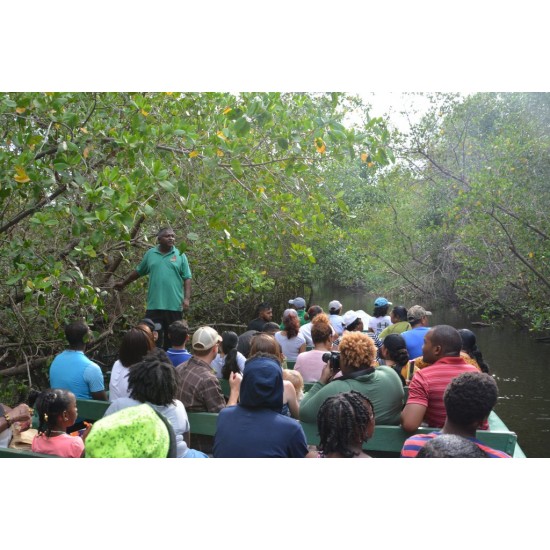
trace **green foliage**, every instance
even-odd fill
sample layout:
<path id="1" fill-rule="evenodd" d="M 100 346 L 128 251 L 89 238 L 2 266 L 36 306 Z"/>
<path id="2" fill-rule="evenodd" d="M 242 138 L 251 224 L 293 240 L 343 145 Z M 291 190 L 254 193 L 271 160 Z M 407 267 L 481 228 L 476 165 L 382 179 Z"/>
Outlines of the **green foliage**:
<path id="1" fill-rule="evenodd" d="M 550 317 L 547 305 L 550 295 L 550 278 L 549 251 L 550 220 L 548 215 L 550 170 L 549 148 L 550 94 L 477 94 L 461 100 L 455 96 L 436 96 L 431 110 L 409 136 L 409 140 L 396 147 L 412 169 L 405 169 L 403 164 L 384 176 L 378 184 L 388 198 L 389 207 L 384 209 L 387 222 L 391 225 L 391 240 L 385 239 L 381 218 L 374 222 L 381 238 L 377 239 L 379 254 L 406 285 L 418 293 L 459 303 L 462 307 L 490 318 L 504 315 L 536 330 L 550 329 Z"/>
<path id="2" fill-rule="evenodd" d="M 6 93 L 0 95 L 1 140 L 0 145 L 0 173 L 3 181 L 0 193 L 0 282 L 4 307 L 0 316 L 3 341 L 12 345 L 6 364 L 21 364 L 23 348 L 30 357 L 48 355 L 59 343 L 48 344 L 68 319 L 79 315 L 94 324 L 95 331 L 109 330 L 119 317 L 131 321 L 144 313 L 144 281 L 138 281 L 120 296 L 111 291 L 113 283 L 135 267 L 145 250 L 156 243 L 153 236 L 160 225 L 172 225 L 178 234 L 178 247 L 189 256 L 195 282 L 190 322 L 209 322 L 213 310 L 227 321 L 243 321 L 243 307 L 253 308 L 257 297 L 277 294 L 277 288 L 300 284 L 300 277 L 309 275 L 316 261 L 314 244 L 320 234 L 330 239 L 338 233 L 329 210 L 337 217 L 348 209 L 344 195 L 322 184 L 329 170 L 369 150 L 372 172 L 389 162 L 392 154 L 386 151 L 388 136 L 382 121 L 373 119 L 361 128 L 343 124 L 351 110 L 362 110 L 358 100 L 339 93 L 321 94 L 263 93 Z"/>

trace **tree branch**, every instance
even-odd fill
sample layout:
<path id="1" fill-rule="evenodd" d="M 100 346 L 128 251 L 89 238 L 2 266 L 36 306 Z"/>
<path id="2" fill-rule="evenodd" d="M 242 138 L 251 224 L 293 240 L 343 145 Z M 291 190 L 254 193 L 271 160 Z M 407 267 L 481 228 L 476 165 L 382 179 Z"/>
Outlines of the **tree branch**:
<path id="1" fill-rule="evenodd" d="M 123 257 L 121 252 L 115 259 L 113 259 L 106 268 L 102 277 L 101 277 L 99 286 L 104 286 L 109 280 L 121 264 Z M 132 241 L 136 236 L 139 231 L 141 225 L 145 219 L 145 215 L 142 214 L 134 223 L 130 235 Z"/>
<path id="2" fill-rule="evenodd" d="M 547 234 L 532 225 L 528 222 L 522 219 L 514 213 L 510 211 L 504 207 L 498 204 L 494 204 L 494 206 L 506 214 L 512 217 L 542 237 L 546 240 L 549 240 L 550 238 Z"/>
<path id="3" fill-rule="evenodd" d="M 26 210 L 21 212 L 14 218 L 5 224 L 0 228 L 0 234 L 5 232 L 12 227 L 18 223 L 23 219 L 31 215 L 45 205 L 53 200 L 67 189 L 67 185 L 63 183 L 57 190 L 53 192 L 50 196 L 46 197 L 37 203 L 32 207 Z"/>

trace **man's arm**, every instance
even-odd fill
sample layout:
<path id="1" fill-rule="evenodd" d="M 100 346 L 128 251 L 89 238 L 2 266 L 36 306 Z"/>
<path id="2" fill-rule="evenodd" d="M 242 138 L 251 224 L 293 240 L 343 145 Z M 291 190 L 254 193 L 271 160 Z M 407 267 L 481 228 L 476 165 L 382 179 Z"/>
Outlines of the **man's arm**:
<path id="1" fill-rule="evenodd" d="M 115 290 L 120 291 L 127 286 L 127 285 L 136 280 L 140 277 L 139 273 L 135 270 L 134 270 L 122 281 L 114 284 L 113 287 Z"/>
<path id="2" fill-rule="evenodd" d="M 92 399 L 96 400 L 107 401 L 108 401 L 108 397 L 106 392 L 105 390 L 101 390 L 103 391 L 91 392 Z"/>
<path id="3" fill-rule="evenodd" d="M 105 390 L 103 374 L 100 367 L 95 362 L 91 362 L 84 371 L 83 376 L 84 380 L 88 386 L 91 395 L 93 400 L 109 401 L 107 394 Z"/>
<path id="4" fill-rule="evenodd" d="M 0 432 L 2 432 L 9 428 L 14 422 L 20 422 L 23 426 L 21 431 L 27 430 L 30 426 L 32 414 L 32 410 L 25 404 L 23 403 L 11 409 L 9 407 L 0 405 Z"/>
<path id="5" fill-rule="evenodd" d="M 419 404 L 407 404 L 401 413 L 401 426 L 405 431 L 410 433 L 415 431 L 418 429 L 422 422 L 427 409 L 428 408 L 424 406 Z"/>
<path id="6" fill-rule="evenodd" d="M 191 292 L 191 279 L 189 278 L 184 280 L 184 292 L 183 309 L 185 310 L 189 309 L 190 304 Z"/>
<path id="7" fill-rule="evenodd" d="M 242 379 L 242 375 L 238 373 L 231 373 L 229 380 L 230 390 L 230 394 L 226 406 L 233 406 L 237 404 L 239 399 L 240 391 L 240 386 Z"/>
<path id="8" fill-rule="evenodd" d="M 226 405 L 225 399 L 221 390 L 220 382 L 208 378 L 201 383 L 200 391 L 207 412 L 219 413 Z"/>

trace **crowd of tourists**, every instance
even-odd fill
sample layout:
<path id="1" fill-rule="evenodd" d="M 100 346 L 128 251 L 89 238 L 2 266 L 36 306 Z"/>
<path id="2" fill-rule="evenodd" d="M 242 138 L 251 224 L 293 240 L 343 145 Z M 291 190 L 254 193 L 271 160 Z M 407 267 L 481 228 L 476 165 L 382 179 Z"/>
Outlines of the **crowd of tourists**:
<path id="1" fill-rule="evenodd" d="M 320 304 L 307 305 L 304 297 L 291 298 L 277 325 L 271 304 L 263 301 L 242 335 L 228 330 L 220 335 L 212 326 L 202 326 L 190 333 L 182 314 L 189 308 L 191 293 L 191 271 L 186 256 L 175 247 L 175 232 L 166 226 L 157 232 L 157 245 L 148 250 L 134 270 L 112 287 L 119 292 L 141 276 L 149 276 L 146 315 L 124 334 L 106 387 L 104 371 L 84 353 L 92 333 L 84 321 L 69 322 L 64 330 L 69 347 L 54 358 L 49 370 L 50 389 L 31 393 L 27 402 L 13 407 L 0 403 L 0 447 L 17 446 L 60 457 L 157 457 L 202 458 L 217 457 L 366 458 L 365 445 L 376 431 L 376 425 L 400 426 L 411 435 L 402 446 L 401 457 L 508 457 L 505 453 L 488 447 L 475 437 L 478 429 L 488 429 L 488 417 L 497 400 L 497 388 L 471 331 L 444 325 L 429 327 L 430 311 L 419 305 L 394 307 L 384 296 L 375 299 L 371 315 L 362 310 L 344 310 L 340 301 L 332 299 L 326 312 Z M 77 399 L 110 401 L 104 417 L 90 424 L 78 416 Z M 215 436 L 194 434 L 187 414 L 196 412 L 217 413 Z M 308 445 L 304 429 L 318 433 L 318 445 Z M 421 425 L 437 429 L 427 434 L 415 434 Z"/>
<path id="2" fill-rule="evenodd" d="M 50 389 L 30 394 L 29 401 L 12 408 L 3 405 L 0 418 L 0 446 L 9 446 L 11 436 L 35 432 L 28 445 L 34 452 L 66 457 L 138 457 L 221 458 L 226 457 L 361 458 L 370 457 L 365 447 L 379 425 L 400 426 L 412 435 L 404 442 L 401 457 L 508 457 L 506 453 L 488 447 L 476 438 L 476 430 L 488 428 L 487 419 L 497 400 L 497 386 L 470 330 L 441 325 L 429 328 L 430 311 L 419 305 L 394 307 L 385 297 L 376 299 L 371 316 L 362 310 L 342 312 L 342 304 L 337 299 L 329 303 L 327 312 L 319 305 L 306 306 L 304 298 L 291 299 L 279 325 L 273 322 L 273 309 L 269 303 L 259 304 L 256 316 L 241 335 L 228 330 L 220 335 L 213 327 L 201 326 L 191 334 L 185 321 L 178 319 L 169 324 L 163 347 L 159 345 L 160 325 L 145 317 L 123 335 L 107 387 L 102 369 L 84 354 L 92 332 L 82 320 L 66 325 L 67 349 L 55 357 L 50 367 Z M 77 398 L 110 401 L 104 417 L 90 425 L 78 417 Z M 193 434 L 187 413 L 204 411 L 218 414 L 215 436 Z M 304 429 L 311 425 L 319 437 L 318 445 L 308 445 Z M 438 428 L 430 433 L 414 434 L 420 426 Z M 37 418 L 36 428 L 30 428 L 33 412 Z"/>

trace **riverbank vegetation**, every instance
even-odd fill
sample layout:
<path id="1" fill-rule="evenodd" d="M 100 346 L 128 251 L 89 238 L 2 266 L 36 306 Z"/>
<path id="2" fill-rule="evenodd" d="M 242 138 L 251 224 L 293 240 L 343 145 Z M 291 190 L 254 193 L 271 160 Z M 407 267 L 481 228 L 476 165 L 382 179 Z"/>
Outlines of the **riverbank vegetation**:
<path id="1" fill-rule="evenodd" d="M 361 186 L 363 193 L 354 190 L 349 202 L 350 212 L 356 216 L 348 227 L 349 240 L 362 251 L 357 266 L 363 270 L 366 283 L 378 291 L 394 289 L 412 295 L 441 300 L 481 316 L 486 321 L 501 318 L 532 330 L 542 331 L 550 329 L 549 207 L 550 203 L 550 94 L 492 94 L 484 93 L 462 98 L 457 95 L 433 95 L 431 109 L 408 135 L 395 135 L 391 145 L 398 161 L 373 179 L 364 177 Z"/>
<path id="2" fill-rule="evenodd" d="M 550 94 L 519 94 L 433 95 L 431 110 L 406 135 L 393 130 L 357 98 L 341 93 L 4 93 L 0 95 L 0 172 L 2 179 L 0 194 L 0 378 L 44 372 L 52 355 L 64 348 L 63 325 L 72 316 L 83 316 L 95 330 L 94 352 L 105 358 L 117 352 L 112 337 L 144 314 L 146 281 L 140 280 L 119 295 L 111 287 L 134 267 L 154 239 L 157 227 L 170 224 L 177 232 L 177 246 L 188 255 L 193 273 L 193 295 L 189 323 L 247 323 L 259 301 L 270 298 L 281 312 L 287 300 L 322 278 L 344 285 L 363 285 L 372 291 L 438 297 L 486 316 L 513 318 L 529 329 L 549 329 L 550 272 L 548 262 L 549 146 Z"/>

